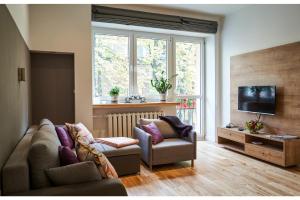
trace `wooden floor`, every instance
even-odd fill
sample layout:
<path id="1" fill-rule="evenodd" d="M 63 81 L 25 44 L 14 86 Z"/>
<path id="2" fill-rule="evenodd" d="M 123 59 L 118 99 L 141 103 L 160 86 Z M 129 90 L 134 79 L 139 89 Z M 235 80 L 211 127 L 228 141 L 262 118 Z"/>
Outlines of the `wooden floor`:
<path id="1" fill-rule="evenodd" d="M 300 195 L 300 167 L 296 167 L 285 169 L 255 159 L 220 147 L 215 144 L 203 141 L 198 142 L 197 158 L 194 169 L 190 167 L 190 162 L 182 162 L 177 164 L 155 167 L 151 173 L 146 166 L 142 165 L 140 175 L 129 176 L 121 178 L 127 190 L 129 195 L 202 195 L 214 196 L 227 195 Z"/>

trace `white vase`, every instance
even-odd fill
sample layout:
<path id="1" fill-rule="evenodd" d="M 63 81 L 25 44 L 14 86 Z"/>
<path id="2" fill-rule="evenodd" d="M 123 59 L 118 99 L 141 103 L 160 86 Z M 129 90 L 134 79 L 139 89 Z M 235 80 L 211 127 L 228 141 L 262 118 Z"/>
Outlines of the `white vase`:
<path id="1" fill-rule="evenodd" d="M 118 96 L 111 96 L 111 102 L 115 102 L 113 103 L 118 102 Z"/>
<path id="2" fill-rule="evenodd" d="M 160 93 L 160 101 L 166 101 L 166 93 Z"/>

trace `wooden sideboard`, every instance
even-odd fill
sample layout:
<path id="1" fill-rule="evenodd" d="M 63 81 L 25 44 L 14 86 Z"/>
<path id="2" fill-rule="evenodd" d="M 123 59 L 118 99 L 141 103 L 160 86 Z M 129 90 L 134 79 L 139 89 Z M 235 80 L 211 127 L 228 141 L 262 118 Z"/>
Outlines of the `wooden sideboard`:
<path id="1" fill-rule="evenodd" d="M 300 139 L 291 139 L 285 140 L 277 139 L 270 137 L 270 134 L 263 133 L 255 134 L 250 134 L 248 130 L 240 131 L 236 128 L 218 128 L 217 135 L 218 133 L 218 144 L 219 144 L 226 148 L 245 154 L 265 161 L 285 167 L 292 166 L 300 164 Z M 260 142 L 263 144 L 253 144 L 253 142 Z"/>

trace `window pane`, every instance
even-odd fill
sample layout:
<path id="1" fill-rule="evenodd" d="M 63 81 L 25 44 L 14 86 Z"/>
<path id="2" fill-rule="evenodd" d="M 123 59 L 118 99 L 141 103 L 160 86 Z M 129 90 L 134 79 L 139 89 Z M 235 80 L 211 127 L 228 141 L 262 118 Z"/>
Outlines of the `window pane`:
<path id="1" fill-rule="evenodd" d="M 201 100 L 199 96 L 200 94 L 200 58 L 200 44 L 188 42 L 176 42 L 176 72 L 178 75 L 176 78 L 176 85 L 177 101 L 181 103 L 177 107 L 177 115 L 184 123 L 192 125 L 194 129 L 197 133 L 201 135 L 200 130 L 201 126 L 200 117 Z"/>
<path id="2" fill-rule="evenodd" d="M 151 81 L 155 76 L 160 77 L 162 71 L 167 71 L 167 41 L 162 39 L 149 39 L 137 38 L 137 80 L 138 94 L 142 96 L 158 96 L 158 92 L 151 86 Z"/>
<path id="3" fill-rule="evenodd" d="M 94 78 L 93 82 L 94 90 L 94 97 L 109 96 L 109 92 L 112 87 L 116 86 L 120 87 L 120 96 L 127 96 L 129 88 L 129 56 L 128 49 L 129 41 L 128 37 L 122 36 L 101 35 L 95 34 L 94 55 Z"/>
<path id="4" fill-rule="evenodd" d="M 176 42 L 176 72 L 178 75 L 176 78 L 176 91 L 178 95 L 200 95 L 200 44 L 183 42 Z"/>

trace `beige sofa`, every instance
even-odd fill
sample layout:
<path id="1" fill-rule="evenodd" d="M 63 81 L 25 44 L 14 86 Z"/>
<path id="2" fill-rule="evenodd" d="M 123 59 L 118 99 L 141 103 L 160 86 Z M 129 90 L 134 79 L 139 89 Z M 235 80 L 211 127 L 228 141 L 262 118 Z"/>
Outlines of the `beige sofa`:
<path id="1" fill-rule="evenodd" d="M 94 172 L 84 170 L 92 167 L 96 167 L 94 163 L 83 163 L 69 165 L 67 169 L 80 175 L 80 173 L 85 180 L 83 181 L 78 180 L 74 183 L 72 183 L 74 176 L 64 177 L 64 173 L 61 174 L 62 177 L 58 177 L 63 182 L 68 182 L 64 185 L 60 184 L 61 185 L 54 184 L 49 178 L 46 173 L 48 169 L 65 170 L 65 167 L 60 167 L 58 148 L 61 145 L 56 133 L 54 125 L 48 120 L 43 119 L 39 127 L 32 127 L 24 136 L 15 149 L 4 166 L 2 172 L 2 185 L 3 195 L 21 195 L 28 196 L 32 195 L 45 196 L 52 196 L 56 195 L 63 196 L 103 196 L 101 195 L 123 196 L 127 195 L 126 190 L 121 182 L 117 179 L 100 179 L 97 173 L 95 175 L 96 179 L 90 174 Z M 88 182 L 85 175 L 86 171 L 90 177 Z"/>

